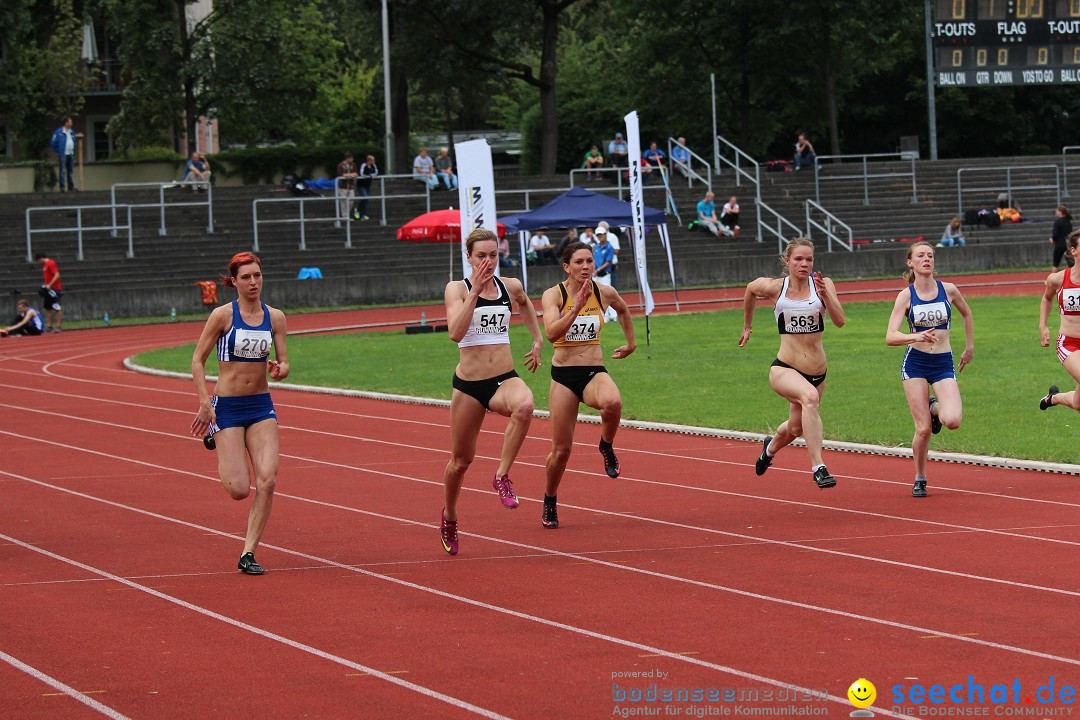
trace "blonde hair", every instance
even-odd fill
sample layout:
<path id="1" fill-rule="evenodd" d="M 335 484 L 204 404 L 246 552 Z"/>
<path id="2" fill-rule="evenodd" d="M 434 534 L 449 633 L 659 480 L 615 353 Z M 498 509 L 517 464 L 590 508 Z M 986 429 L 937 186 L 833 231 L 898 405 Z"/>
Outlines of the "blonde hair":
<path id="1" fill-rule="evenodd" d="M 477 227 L 466 237 L 466 243 L 467 255 L 472 256 L 474 245 L 479 242 L 486 241 L 494 241 L 498 246 L 498 238 L 497 234 L 486 228 L 482 227 Z"/>
<path id="2" fill-rule="evenodd" d="M 793 252 L 796 247 L 809 247 L 812 251 L 815 247 L 810 239 L 803 237 L 791 238 L 779 258 L 783 268 L 782 275 L 788 275 L 788 269 L 787 264 Z"/>
<path id="3" fill-rule="evenodd" d="M 916 247 L 921 246 L 925 246 L 929 247 L 933 250 L 933 245 L 927 241 L 918 241 L 909 246 L 907 252 L 906 259 L 910 261 Z M 913 269 L 909 267 L 902 274 L 903 279 L 909 284 L 913 284 L 915 277 L 915 273 Z"/>

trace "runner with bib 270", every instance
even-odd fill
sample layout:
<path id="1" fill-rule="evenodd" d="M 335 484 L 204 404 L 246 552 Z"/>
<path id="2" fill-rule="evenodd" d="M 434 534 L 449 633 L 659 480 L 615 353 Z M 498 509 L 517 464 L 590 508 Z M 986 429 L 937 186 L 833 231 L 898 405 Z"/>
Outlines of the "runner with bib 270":
<path id="1" fill-rule="evenodd" d="M 832 280 L 813 272 L 814 246 L 807 238 L 795 238 L 788 243 L 780 259 L 784 269 L 782 278 L 759 278 L 748 284 L 744 297 L 744 328 L 739 341 L 739 347 L 745 346 L 750 337 L 756 300 L 762 299 L 774 304 L 774 312 L 781 341 L 777 357 L 770 368 L 769 381 L 772 389 L 790 402 L 788 419 L 777 428 L 775 435 L 765 437 L 762 451 L 755 464 L 756 475 L 764 475 L 777 452 L 798 437 L 803 436 L 810 456 L 813 479 L 820 489 L 834 487 L 835 481 L 822 461 L 823 433 L 819 407 L 826 379 L 827 365 L 822 340 L 825 314 L 837 328 L 845 324 L 845 315 Z"/>

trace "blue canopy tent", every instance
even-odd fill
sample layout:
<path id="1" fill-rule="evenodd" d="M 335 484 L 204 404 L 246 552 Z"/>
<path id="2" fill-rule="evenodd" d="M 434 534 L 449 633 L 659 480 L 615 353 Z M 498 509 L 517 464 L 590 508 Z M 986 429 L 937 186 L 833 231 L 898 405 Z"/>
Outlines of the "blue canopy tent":
<path id="1" fill-rule="evenodd" d="M 499 218 L 499 222 L 505 224 L 508 232 L 518 231 L 520 240 L 523 282 L 527 290 L 525 256 L 528 231 L 543 228 L 565 228 L 594 225 L 603 220 L 621 228 L 625 237 L 627 228 L 633 228 L 632 208 L 630 203 L 575 186 L 565 193 L 533 211 Z M 667 255 L 672 283 L 675 287 L 674 270 L 664 211 L 644 207 L 644 221 L 647 226 L 656 226 Z"/>

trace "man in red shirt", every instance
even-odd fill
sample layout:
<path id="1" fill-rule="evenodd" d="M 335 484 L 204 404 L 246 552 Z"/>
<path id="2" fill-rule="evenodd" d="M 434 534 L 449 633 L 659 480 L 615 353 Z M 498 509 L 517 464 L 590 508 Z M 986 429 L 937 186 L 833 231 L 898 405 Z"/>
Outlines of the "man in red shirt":
<path id="1" fill-rule="evenodd" d="M 43 332 L 62 332 L 62 311 L 60 301 L 62 293 L 62 286 L 59 269 L 56 262 L 39 251 L 34 258 L 42 267 L 43 273 L 43 284 L 38 292 L 42 297 L 46 318 L 46 326 Z"/>

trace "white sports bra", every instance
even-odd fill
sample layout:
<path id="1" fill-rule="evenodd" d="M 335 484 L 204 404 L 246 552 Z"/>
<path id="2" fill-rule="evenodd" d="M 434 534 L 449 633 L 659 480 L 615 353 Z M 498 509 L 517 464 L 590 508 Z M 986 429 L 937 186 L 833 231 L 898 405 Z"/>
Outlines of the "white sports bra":
<path id="1" fill-rule="evenodd" d="M 789 286 L 790 277 L 785 277 L 781 291 L 774 307 L 774 312 L 777 322 L 779 334 L 799 334 L 822 333 L 824 329 L 824 322 L 825 304 L 818 294 L 814 285 L 813 278 L 809 278 L 809 298 L 801 300 L 791 300 L 786 296 Z"/>

